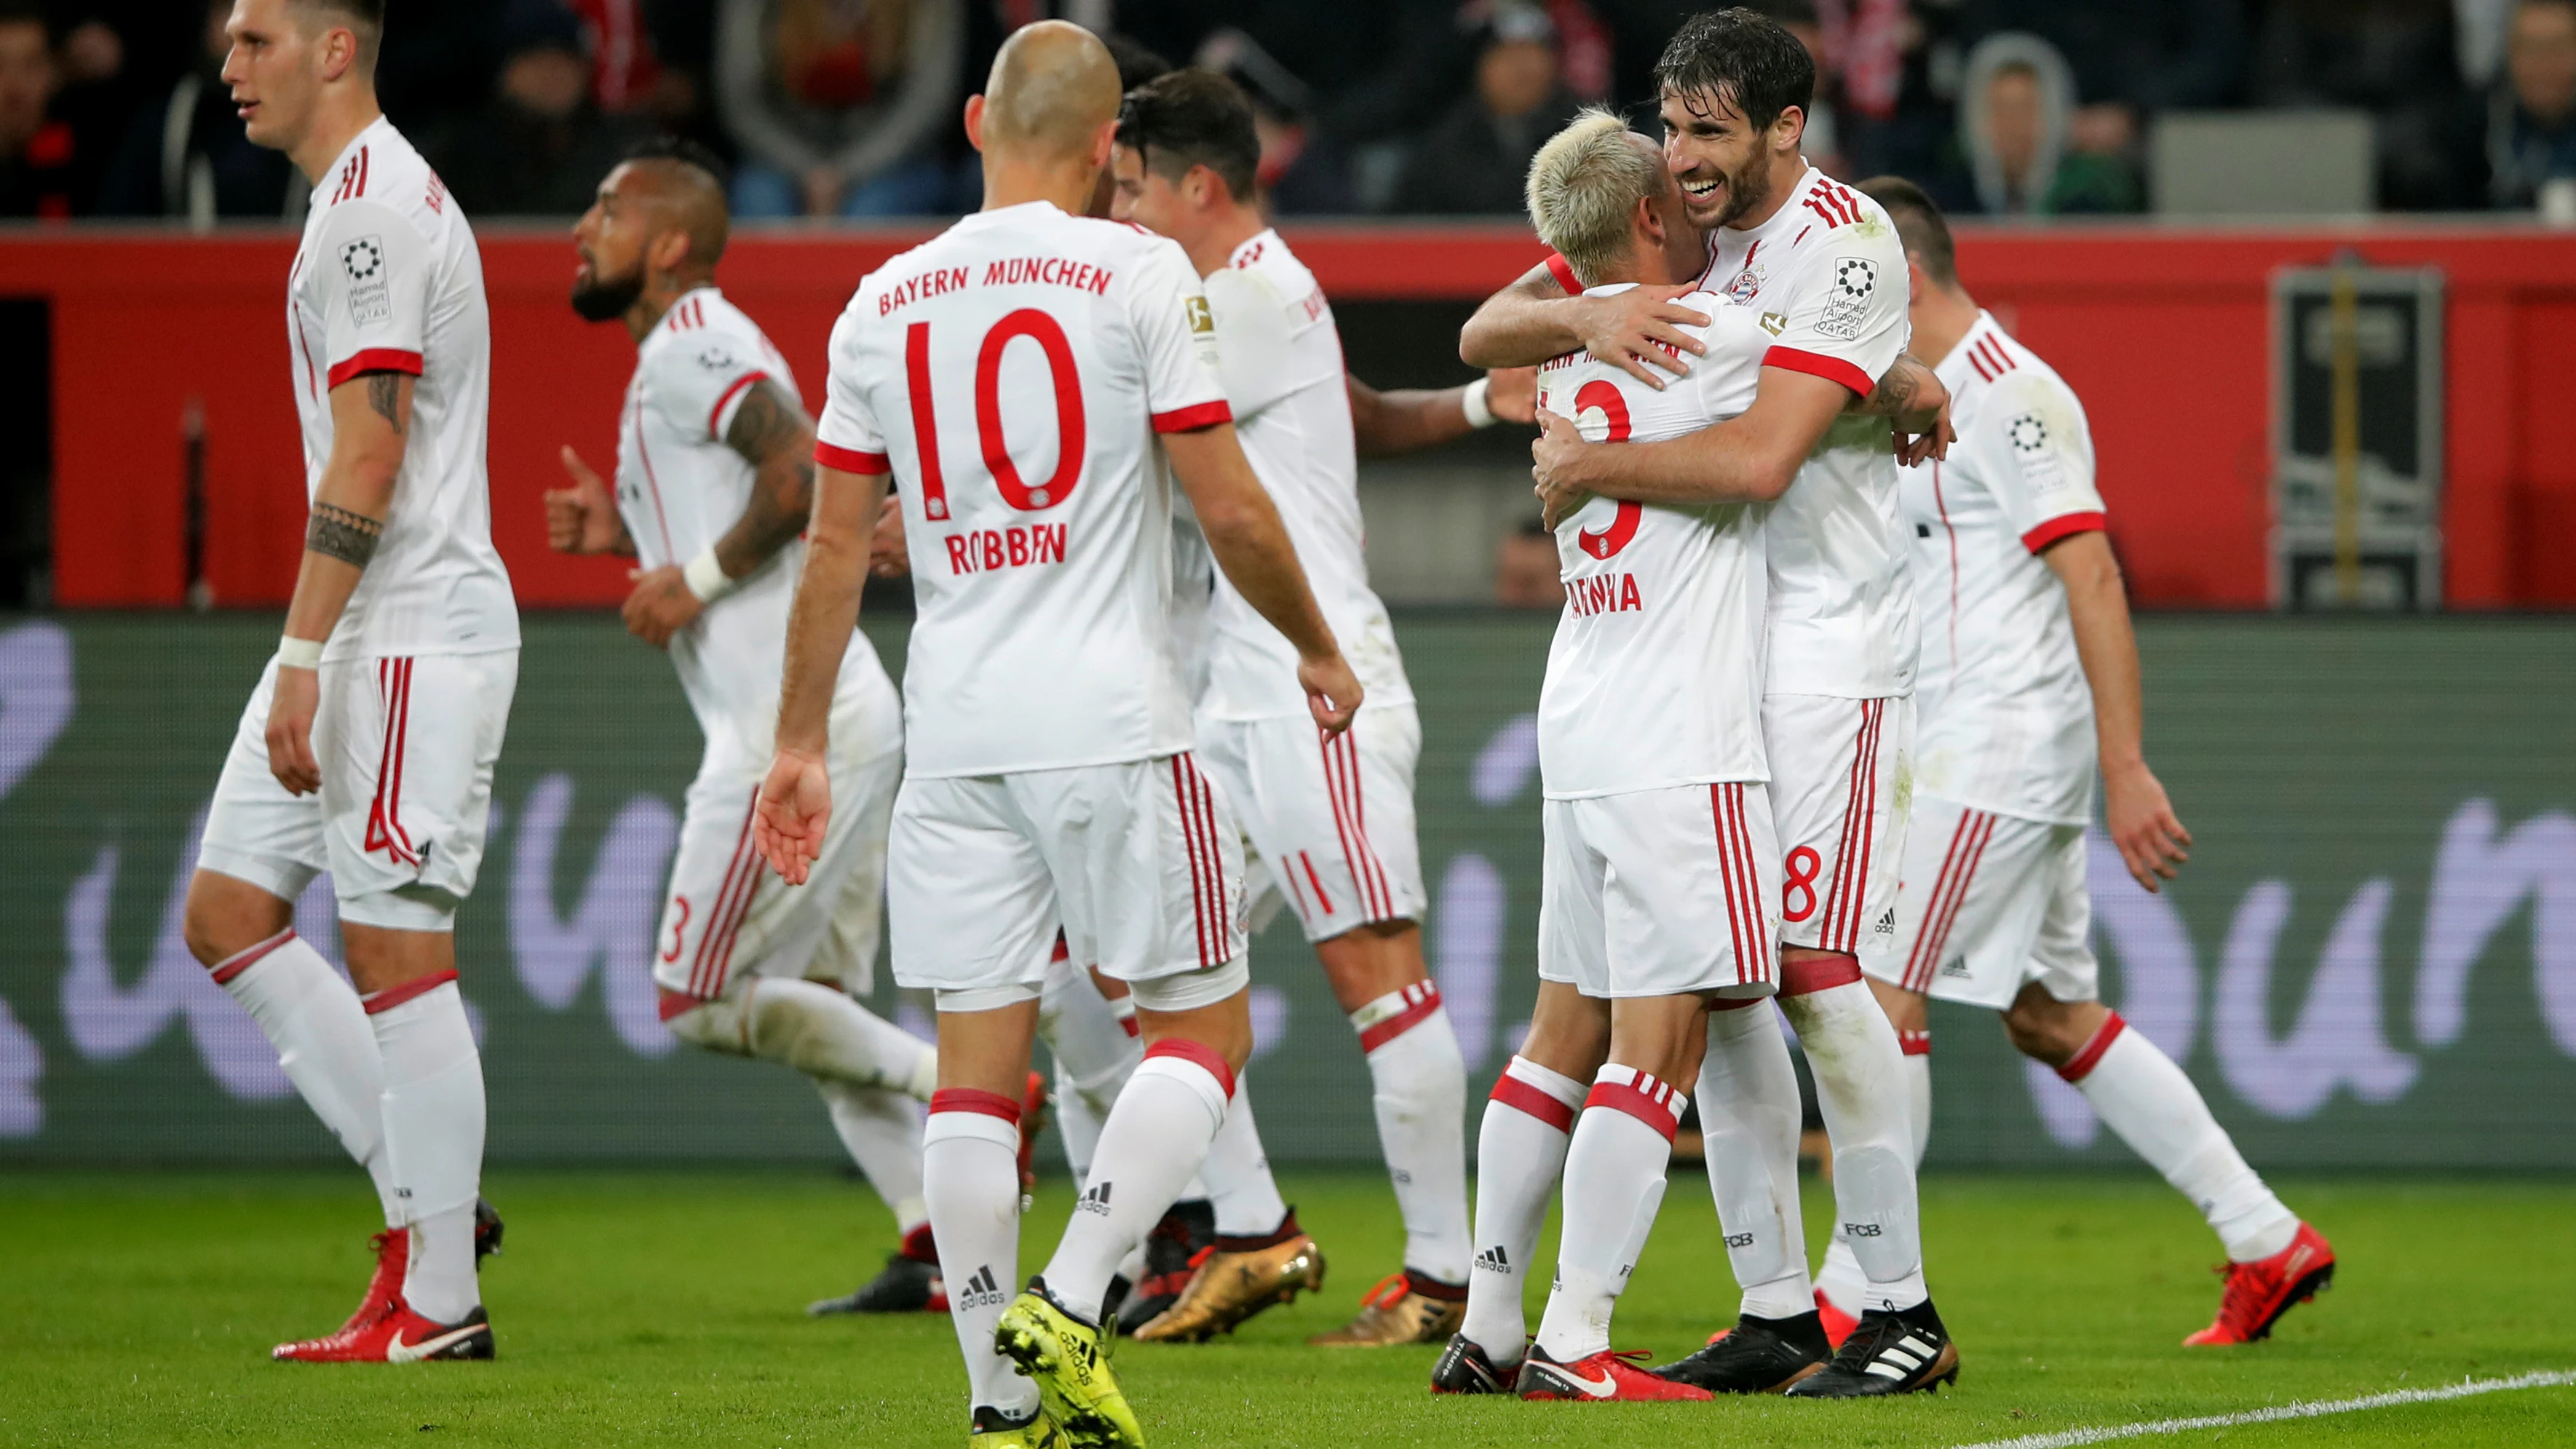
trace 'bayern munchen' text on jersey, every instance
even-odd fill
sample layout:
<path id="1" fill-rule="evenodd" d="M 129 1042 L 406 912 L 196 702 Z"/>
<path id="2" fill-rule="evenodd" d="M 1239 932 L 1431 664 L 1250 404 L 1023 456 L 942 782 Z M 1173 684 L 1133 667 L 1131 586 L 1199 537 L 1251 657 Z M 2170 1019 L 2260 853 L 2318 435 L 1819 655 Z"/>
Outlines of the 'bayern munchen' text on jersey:
<path id="1" fill-rule="evenodd" d="M 678 298 L 641 344 L 620 419 L 617 488 L 618 509 L 644 568 L 687 564 L 729 532 L 748 506 L 758 469 L 724 441 L 745 398 L 763 381 L 802 404 L 788 364 L 753 321 L 710 285 Z M 772 743 L 788 616 L 805 546 L 797 539 L 670 639 L 670 658 L 710 747 L 733 756 L 767 758 Z M 870 648 L 863 636 L 853 635 L 853 652 Z"/>
<path id="2" fill-rule="evenodd" d="M 844 472 L 892 471 L 901 492 L 917 609 L 904 682 L 908 774 L 921 777 L 989 775 L 1151 758 L 1190 748 L 1191 712 L 1170 643 L 1173 508 L 1156 433 L 1204 428 L 1231 418 L 1213 357 L 1213 327 L 1198 276 L 1177 244 L 1121 224 L 1078 218 L 1040 201 L 972 215 L 866 278 L 833 331 L 828 403 L 818 429 L 818 460 Z"/>
<path id="3" fill-rule="evenodd" d="M 1761 505 L 1668 506 L 1594 498 L 1559 523 L 1557 537 L 1567 598 L 1551 647 L 1537 720 L 1542 782 L 1547 799 L 1567 799 L 1719 781 L 1759 781 L 1768 779 L 1761 728 L 1766 583 Z M 1657 392 L 1622 371 L 1580 353 L 1550 362 L 1538 371 L 1539 406 L 1573 420 L 1591 442 L 1654 441 L 1690 434 L 1725 418 L 1711 397 L 1720 370 L 1705 367 Z M 1678 301 L 1713 318 L 1708 329 L 1693 329 L 1716 355 L 1736 329 L 1761 336 L 1756 320 L 1701 293 Z"/>
<path id="4" fill-rule="evenodd" d="M 2091 696 L 2077 651 L 2063 586 L 2039 554 L 2061 538 L 2105 527 L 2105 508 L 2095 486 L 2093 445 L 2081 404 L 2057 373 L 1981 313 L 1977 323 L 1936 369 L 1950 393 L 1957 435 L 1946 460 L 1904 470 L 1904 503 L 1912 527 L 1923 629 L 1916 778 L 1923 791 L 1974 808 L 2067 825 L 2090 819 L 2098 750 Z"/>
<path id="5" fill-rule="evenodd" d="M 1412 700 L 1387 611 L 1369 586 L 1356 484 L 1356 455 L 1342 351 L 1331 309 L 1314 278 L 1274 231 L 1265 231 L 1236 249 L 1227 265 L 1202 281 L 1216 328 L 1219 368 L 1244 453 L 1278 510 L 1320 608 L 1373 706 Z M 1238 720 L 1308 716 L 1308 704 L 1296 678 L 1296 650 L 1219 572 L 1210 606 L 1211 647 L 1201 711 L 1212 718 Z"/>
<path id="6" fill-rule="evenodd" d="M 292 365 L 310 497 L 317 494 L 334 444 L 331 390 L 372 373 L 406 374 L 416 379 L 404 454 L 379 544 L 324 649 L 327 660 L 493 652 L 518 648 L 519 632 L 510 580 L 490 537 L 486 454 L 491 330 L 476 241 L 461 211 L 423 159 L 390 123 L 380 118 L 355 137 L 314 190 L 289 289 L 288 317 Z"/>

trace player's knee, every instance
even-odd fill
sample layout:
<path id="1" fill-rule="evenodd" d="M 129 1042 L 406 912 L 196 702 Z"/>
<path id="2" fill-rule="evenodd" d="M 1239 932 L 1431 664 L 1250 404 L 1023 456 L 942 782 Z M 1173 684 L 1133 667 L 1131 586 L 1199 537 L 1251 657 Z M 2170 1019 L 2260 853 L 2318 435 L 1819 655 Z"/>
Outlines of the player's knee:
<path id="1" fill-rule="evenodd" d="M 2027 993 L 2001 1014 L 2006 1033 L 2018 1052 L 2053 1067 L 2062 1066 L 2080 1051 L 2088 1034 L 2073 1007 L 2039 995 Z"/>
<path id="2" fill-rule="evenodd" d="M 745 1030 L 745 1016 L 740 999 L 742 993 L 736 992 L 722 998 L 700 1002 L 666 1018 L 665 1025 L 674 1037 L 693 1046 L 734 1055 L 750 1055 L 751 1051 Z"/>
<path id="3" fill-rule="evenodd" d="M 185 945 L 200 964 L 209 968 L 285 930 L 292 922 L 291 906 L 252 886 L 201 870 L 192 878 L 183 911 L 182 936 Z"/>

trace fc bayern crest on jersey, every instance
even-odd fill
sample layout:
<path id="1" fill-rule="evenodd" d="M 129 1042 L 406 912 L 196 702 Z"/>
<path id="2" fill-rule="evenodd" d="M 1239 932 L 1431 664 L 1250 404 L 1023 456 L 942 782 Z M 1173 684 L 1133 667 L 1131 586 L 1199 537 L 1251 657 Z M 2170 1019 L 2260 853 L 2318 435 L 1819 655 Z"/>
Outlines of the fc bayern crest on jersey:
<path id="1" fill-rule="evenodd" d="M 1752 266 L 1741 271 L 1726 285 L 1721 294 L 1733 305 L 1750 305 L 1756 298 L 1765 279 L 1763 268 Z"/>
<path id="2" fill-rule="evenodd" d="M 1869 303 L 1875 292 L 1877 277 L 1875 264 L 1865 258 L 1846 257 L 1836 261 L 1831 289 L 1826 306 L 1816 326 L 1818 333 L 1830 337 L 1848 339 L 1858 336 Z"/>
<path id="3" fill-rule="evenodd" d="M 352 240 L 341 248 L 340 259 L 349 284 L 348 303 L 353 321 L 361 325 L 386 321 L 391 317 L 390 294 L 386 276 L 386 258 L 381 238 L 371 235 Z"/>

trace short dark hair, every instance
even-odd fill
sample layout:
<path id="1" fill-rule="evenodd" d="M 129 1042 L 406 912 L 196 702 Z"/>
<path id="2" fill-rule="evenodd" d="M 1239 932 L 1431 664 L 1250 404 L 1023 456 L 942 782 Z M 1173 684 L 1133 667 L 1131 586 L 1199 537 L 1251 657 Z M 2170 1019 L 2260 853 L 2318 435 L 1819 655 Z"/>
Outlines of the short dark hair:
<path id="1" fill-rule="evenodd" d="M 1164 57 L 1133 38 L 1115 31 L 1101 37 L 1118 69 L 1122 95 L 1171 71 L 1173 67 Z"/>
<path id="2" fill-rule="evenodd" d="M 1859 183 L 1858 189 L 1880 204 L 1895 225 L 1905 250 L 1933 281 L 1949 287 L 1957 284 L 1954 241 L 1939 207 L 1923 189 L 1911 181 L 1892 175 L 1882 175 Z"/>
<path id="3" fill-rule="evenodd" d="M 1770 127 L 1785 110 L 1794 106 L 1805 112 L 1811 107 L 1816 78 L 1814 62 L 1803 44 L 1779 21 L 1740 6 L 1694 15 L 1677 30 L 1655 66 L 1654 75 L 1659 91 L 1685 96 L 1704 94 L 1733 105 L 1756 131 Z"/>
<path id="4" fill-rule="evenodd" d="M 730 169 L 720 157 L 705 145 L 685 137 L 666 134 L 658 134 L 637 141 L 626 150 L 622 159 L 628 161 L 662 161 L 690 167 L 702 172 L 721 189 L 729 189 Z"/>
<path id="5" fill-rule="evenodd" d="M 1136 151 L 1149 169 L 1177 183 L 1193 166 L 1205 165 L 1227 186 L 1235 201 L 1249 203 L 1254 199 L 1260 148 L 1250 101 L 1233 81 L 1205 69 L 1185 68 L 1164 74 L 1127 94 L 1116 134 L 1117 143 Z"/>

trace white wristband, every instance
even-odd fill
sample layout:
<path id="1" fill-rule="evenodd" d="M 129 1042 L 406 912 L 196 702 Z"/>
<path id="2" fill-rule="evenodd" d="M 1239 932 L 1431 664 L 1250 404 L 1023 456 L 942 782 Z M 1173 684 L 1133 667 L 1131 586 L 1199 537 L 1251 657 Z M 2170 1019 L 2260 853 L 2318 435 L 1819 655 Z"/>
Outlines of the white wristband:
<path id="1" fill-rule="evenodd" d="M 276 657 L 279 666 L 310 670 L 317 670 L 322 658 L 324 646 L 322 642 L 282 635 Z"/>
<path id="2" fill-rule="evenodd" d="M 1494 425 L 1498 420 L 1488 404 L 1489 378 L 1480 377 L 1466 386 L 1461 399 L 1464 414 L 1471 428 L 1482 429 Z"/>
<path id="3" fill-rule="evenodd" d="M 738 582 L 726 576 L 716 556 L 715 549 L 711 546 L 685 566 L 683 578 L 688 588 L 702 603 L 712 604 L 734 591 Z"/>

